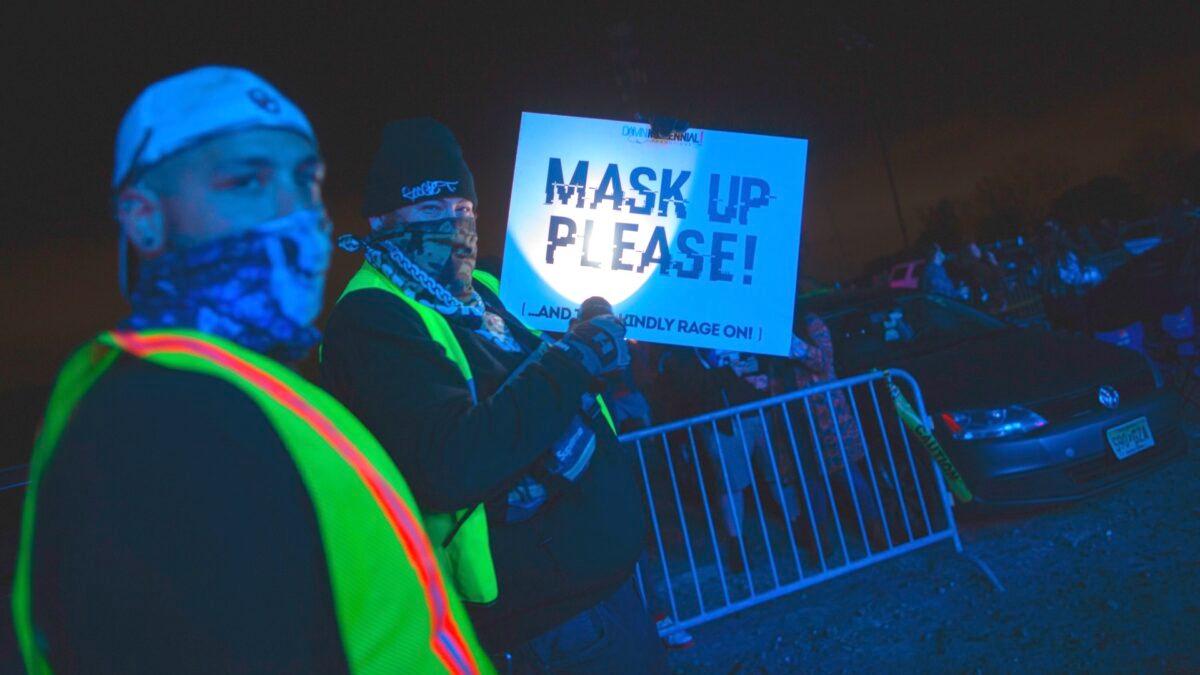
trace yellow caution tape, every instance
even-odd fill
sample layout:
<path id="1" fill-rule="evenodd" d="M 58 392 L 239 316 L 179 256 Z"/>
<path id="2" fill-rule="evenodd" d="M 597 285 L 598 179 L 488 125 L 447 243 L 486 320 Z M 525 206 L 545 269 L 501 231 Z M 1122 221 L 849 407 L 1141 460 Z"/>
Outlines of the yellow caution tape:
<path id="1" fill-rule="evenodd" d="M 973 498 L 964 480 L 945 451 L 930 430 L 926 428 L 924 422 L 904 396 L 887 371 L 884 371 L 888 388 L 897 411 L 905 426 L 914 434 L 940 467 L 951 491 L 958 500 L 963 503 L 970 502 Z"/>

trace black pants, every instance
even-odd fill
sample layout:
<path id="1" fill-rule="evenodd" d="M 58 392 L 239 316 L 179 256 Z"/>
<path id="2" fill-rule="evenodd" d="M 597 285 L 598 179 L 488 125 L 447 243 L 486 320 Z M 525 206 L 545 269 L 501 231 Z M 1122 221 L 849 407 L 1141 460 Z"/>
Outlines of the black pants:
<path id="1" fill-rule="evenodd" d="M 528 675 L 558 673 L 584 674 L 657 675 L 667 673 L 665 649 L 642 603 L 635 581 L 631 578 L 606 600 L 513 650 L 511 663 L 506 664 L 503 657 L 495 659 L 500 674 Z"/>

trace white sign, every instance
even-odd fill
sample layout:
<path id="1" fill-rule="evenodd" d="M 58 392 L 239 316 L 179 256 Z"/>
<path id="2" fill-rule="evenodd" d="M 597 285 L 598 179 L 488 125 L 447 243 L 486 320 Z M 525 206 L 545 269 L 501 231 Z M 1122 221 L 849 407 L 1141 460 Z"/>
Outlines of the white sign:
<path id="1" fill-rule="evenodd" d="M 525 113 L 521 121 L 500 294 L 507 308 L 532 328 L 562 332 L 585 298 L 604 296 L 624 320 L 631 338 L 653 342 L 781 355 L 790 347 L 801 228 L 807 140 L 695 129 L 673 134 L 670 139 L 651 139 L 647 124 Z"/>

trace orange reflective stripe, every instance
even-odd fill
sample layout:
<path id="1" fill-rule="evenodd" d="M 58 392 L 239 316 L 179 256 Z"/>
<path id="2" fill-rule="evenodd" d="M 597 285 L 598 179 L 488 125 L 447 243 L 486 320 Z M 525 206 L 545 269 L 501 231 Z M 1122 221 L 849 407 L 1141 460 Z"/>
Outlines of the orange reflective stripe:
<path id="1" fill-rule="evenodd" d="M 432 622 L 431 648 L 451 673 L 479 673 L 479 668 L 452 613 L 437 561 L 419 522 L 395 490 L 377 471 L 350 440 L 323 414 L 292 389 L 269 373 L 214 344 L 181 335 L 142 335 L 130 332 L 113 331 L 109 334 L 120 347 L 141 358 L 156 353 L 183 353 L 206 359 L 231 370 L 268 393 L 277 402 L 303 420 L 351 466 L 386 516 L 421 583 Z"/>

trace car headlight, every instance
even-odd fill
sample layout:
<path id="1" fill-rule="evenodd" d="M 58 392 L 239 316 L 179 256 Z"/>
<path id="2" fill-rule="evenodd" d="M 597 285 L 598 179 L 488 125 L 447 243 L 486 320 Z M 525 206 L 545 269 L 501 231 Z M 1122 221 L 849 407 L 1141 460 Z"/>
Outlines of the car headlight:
<path id="1" fill-rule="evenodd" d="M 1000 408 L 980 409 L 942 413 L 940 418 L 955 440 L 974 440 L 1007 437 L 1026 433 L 1046 425 L 1047 421 L 1040 415 L 1021 406 L 1014 405 Z"/>

